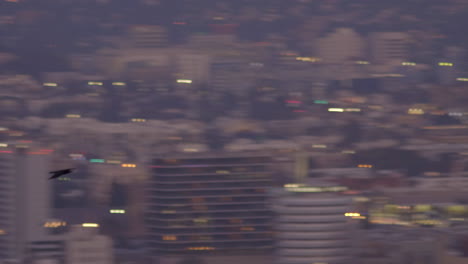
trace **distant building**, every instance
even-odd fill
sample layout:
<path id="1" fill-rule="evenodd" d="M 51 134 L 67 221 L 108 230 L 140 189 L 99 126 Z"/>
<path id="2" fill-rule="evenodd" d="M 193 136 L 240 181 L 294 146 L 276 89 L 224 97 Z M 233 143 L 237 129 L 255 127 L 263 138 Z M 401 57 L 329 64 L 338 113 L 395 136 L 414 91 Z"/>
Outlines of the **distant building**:
<path id="1" fill-rule="evenodd" d="M 352 29 L 348 28 L 338 28 L 335 32 L 331 33 L 324 37 L 318 40 L 317 49 L 316 53 L 321 60 L 325 63 L 342 63 L 350 60 L 357 57 L 364 57 L 364 52 L 366 43 L 361 36 Z"/>
<path id="2" fill-rule="evenodd" d="M 256 254 L 271 250 L 273 245 L 272 230 L 272 213 L 267 203 L 267 190 L 272 184 L 270 166 L 273 160 L 267 155 L 240 153 L 214 153 L 196 154 L 175 156 L 154 159 L 152 166 L 152 176 L 147 185 L 147 197 L 146 218 L 149 249 L 153 255 L 164 256 L 181 256 L 189 254 L 216 255 L 235 255 Z"/>
<path id="3" fill-rule="evenodd" d="M 178 86 L 177 89 L 186 91 L 188 87 L 192 84 L 198 84 L 210 81 L 209 80 L 210 74 L 210 67 L 212 59 L 209 54 L 192 52 L 193 51 L 186 51 L 176 55 L 175 57 L 176 63 L 178 80 L 177 82 Z"/>
<path id="4" fill-rule="evenodd" d="M 462 72 L 465 65 L 464 61 L 466 57 L 466 50 L 462 48 L 454 47 L 448 47 L 444 52 L 443 57 L 439 59 L 437 63 L 436 70 L 437 78 L 439 83 L 445 85 L 452 85 L 457 82 L 457 78 L 461 77 Z"/>
<path id="5" fill-rule="evenodd" d="M 389 64 L 393 62 L 399 63 L 403 62 L 407 60 L 409 55 L 409 38 L 408 34 L 401 32 L 377 32 L 370 35 L 370 45 L 371 57 L 374 63 L 381 64 Z"/>
<path id="6" fill-rule="evenodd" d="M 153 25 L 134 25 L 128 29 L 128 34 L 129 46 L 133 48 L 159 48 L 167 46 L 168 40 L 167 31 L 164 27 Z"/>
<path id="7" fill-rule="evenodd" d="M 214 92 L 232 92 L 241 95 L 245 93 L 248 86 L 246 75 L 247 63 L 238 57 L 220 57 L 214 59 L 211 64 L 210 71 L 210 85 Z"/>
<path id="8" fill-rule="evenodd" d="M 98 228 L 93 226 L 89 227 L 83 226 L 74 226 L 68 236 L 65 243 L 65 248 L 66 264 L 113 264 L 113 247 L 111 238 L 98 234 Z"/>
<path id="9" fill-rule="evenodd" d="M 276 237 L 276 264 L 300 264 L 321 263 L 336 264 L 347 263 L 352 258 L 351 251 L 353 229 L 345 214 L 351 211 L 352 198 L 340 194 L 347 187 L 328 185 L 287 184 L 284 189 L 274 189 L 273 194 L 273 205 L 277 217 L 275 229 Z"/>
<path id="10" fill-rule="evenodd" d="M 45 241 L 48 237 L 48 229 L 45 228 L 45 224 L 50 216 L 51 202 L 50 181 L 48 181 L 48 176 L 50 157 L 48 150 L 40 150 L 5 148 L 1 148 L 0 153 L 0 198 L 0 259 L 16 259 L 22 261 L 27 257 L 28 249 L 31 243 L 39 241 Z"/>

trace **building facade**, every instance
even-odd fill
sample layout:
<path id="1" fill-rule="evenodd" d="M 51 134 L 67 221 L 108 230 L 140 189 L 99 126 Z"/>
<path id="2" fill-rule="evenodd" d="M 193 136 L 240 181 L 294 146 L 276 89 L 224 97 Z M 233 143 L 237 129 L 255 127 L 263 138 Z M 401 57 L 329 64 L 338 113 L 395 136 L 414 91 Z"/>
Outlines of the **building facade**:
<path id="1" fill-rule="evenodd" d="M 154 159 L 152 167 L 152 175 L 147 187 L 146 223 L 150 249 L 154 255 L 179 255 L 203 253 L 217 254 L 257 253 L 271 250 L 273 245 L 272 228 L 272 213 L 268 205 L 267 190 L 272 185 L 271 172 L 269 168 L 271 161 L 270 157 L 263 155 L 233 154 L 207 154 Z"/>
<path id="2" fill-rule="evenodd" d="M 34 151 L 23 149 L 7 148 L 1 149 L 0 157 L 0 259 L 14 259 L 22 261 L 27 258 L 27 255 L 31 242 L 47 240 L 48 232 L 44 226 L 50 214 L 51 202 L 50 182 L 48 180 L 48 176 L 50 157 L 49 152 L 40 150 Z"/>
<path id="3" fill-rule="evenodd" d="M 347 187 L 327 185 L 287 184 L 285 188 L 273 190 L 274 205 L 276 216 L 275 230 L 276 236 L 276 264 L 300 264 L 321 263 L 336 264 L 347 263 L 352 258 L 351 251 L 353 226 L 345 214 L 351 210 L 352 200 L 349 196 L 339 194 Z"/>

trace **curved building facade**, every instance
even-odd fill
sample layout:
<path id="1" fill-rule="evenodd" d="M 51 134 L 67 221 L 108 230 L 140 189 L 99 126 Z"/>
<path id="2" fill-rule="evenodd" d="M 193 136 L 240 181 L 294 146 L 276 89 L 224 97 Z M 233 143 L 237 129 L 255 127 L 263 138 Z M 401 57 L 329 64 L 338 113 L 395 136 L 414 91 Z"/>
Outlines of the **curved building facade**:
<path id="1" fill-rule="evenodd" d="M 328 264 L 338 264 L 345 263 L 350 259 L 353 225 L 349 223 L 345 213 L 351 211 L 352 199 L 348 196 L 338 194 L 341 187 L 315 187 L 300 185 L 296 185 L 292 188 L 287 188 L 275 191 L 275 196 L 274 209 L 277 215 L 275 227 L 276 231 L 276 250 L 277 254 L 276 258 L 278 264 L 311 264 L 315 263 Z"/>

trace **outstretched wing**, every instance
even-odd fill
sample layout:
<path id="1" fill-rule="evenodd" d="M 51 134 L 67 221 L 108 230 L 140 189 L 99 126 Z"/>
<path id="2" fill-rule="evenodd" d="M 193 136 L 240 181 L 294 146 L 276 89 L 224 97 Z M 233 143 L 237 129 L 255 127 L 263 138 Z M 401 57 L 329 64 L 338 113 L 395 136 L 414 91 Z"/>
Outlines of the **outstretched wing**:
<path id="1" fill-rule="evenodd" d="M 61 176 L 62 175 L 67 174 L 72 172 L 75 168 L 71 168 L 67 169 L 55 171 L 48 172 L 50 173 L 48 174 L 52 174 L 49 179 L 57 178 Z"/>

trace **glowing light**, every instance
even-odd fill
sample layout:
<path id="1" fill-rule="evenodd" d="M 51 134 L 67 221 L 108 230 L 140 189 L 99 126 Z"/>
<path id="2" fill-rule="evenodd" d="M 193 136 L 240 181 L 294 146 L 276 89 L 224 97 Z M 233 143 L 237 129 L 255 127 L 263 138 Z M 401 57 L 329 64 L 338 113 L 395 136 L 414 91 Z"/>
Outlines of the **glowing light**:
<path id="1" fill-rule="evenodd" d="M 327 148 L 327 145 L 319 144 L 315 144 L 311 146 L 313 147 L 311 148 Z"/>
<path id="2" fill-rule="evenodd" d="M 186 79 L 179 79 L 178 78 L 177 83 L 184 83 L 191 84 L 192 82 L 192 80 Z"/>
<path id="3" fill-rule="evenodd" d="M 136 166 L 136 164 L 121 164 L 121 167 L 131 168 L 135 168 Z"/>
<path id="4" fill-rule="evenodd" d="M 371 63 L 367 61 L 366 61 L 356 61 L 356 64 L 366 65 Z"/>
<path id="5" fill-rule="evenodd" d="M 95 223 L 94 223 L 84 223 L 83 222 L 82 227 L 96 227 L 94 228 L 99 227 L 99 224 Z"/>
<path id="6" fill-rule="evenodd" d="M 455 80 L 460 81 L 464 81 L 464 82 L 468 81 L 468 78 L 458 78 Z"/>
<path id="7" fill-rule="evenodd" d="M 330 102 L 323 100 L 315 100 L 314 103 L 317 104 L 327 104 Z"/>
<path id="8" fill-rule="evenodd" d="M 402 62 L 402 64 L 400 65 L 407 66 L 416 66 L 416 63 L 412 62 Z"/>
<path id="9" fill-rule="evenodd" d="M 350 212 L 349 213 L 345 213 L 345 216 L 352 217 L 357 217 L 361 216 L 360 213 L 356 213 Z"/>
<path id="10" fill-rule="evenodd" d="M 163 235 L 163 240 L 168 241 L 173 241 L 177 240 L 177 236 L 171 235 L 165 235 L 164 237 Z"/>
<path id="11" fill-rule="evenodd" d="M 363 168 L 373 168 L 373 165 L 365 164 L 360 164 L 356 167 Z"/>
<path id="12" fill-rule="evenodd" d="M 343 110 L 346 112 L 361 112 L 361 109 L 357 108 L 347 108 Z"/>
<path id="13" fill-rule="evenodd" d="M 320 58 L 310 57 L 296 57 L 296 60 L 300 61 L 309 62 L 318 62 L 322 60 Z M 283 55 L 291 55 L 289 56 L 295 55 L 291 53 L 287 53 Z"/>
<path id="14" fill-rule="evenodd" d="M 198 149 L 194 148 L 184 148 L 184 150 L 182 151 L 187 152 L 198 152 Z"/>
<path id="15" fill-rule="evenodd" d="M 106 161 L 103 159 L 90 159 L 89 161 L 92 163 L 103 163 Z"/>
<path id="16" fill-rule="evenodd" d="M 423 115 L 425 113 L 423 109 L 410 108 L 409 110 L 408 108 L 408 114 L 415 115 Z"/>
<path id="17" fill-rule="evenodd" d="M 66 118 L 81 118 L 81 115 L 77 114 L 68 114 L 67 113 Z"/>
<path id="18" fill-rule="evenodd" d="M 286 184 L 284 186 L 287 191 L 294 192 L 308 192 L 312 193 L 329 192 L 342 192 L 348 190 L 348 188 L 343 186 L 322 187 L 310 187 L 303 184 Z"/>
<path id="19" fill-rule="evenodd" d="M 92 81 L 88 82 L 88 85 L 94 85 L 101 86 L 104 84 L 101 82 L 90 82 Z"/>
<path id="20" fill-rule="evenodd" d="M 43 83 L 43 86 L 52 87 L 57 87 L 58 86 L 57 83 Z"/>
<path id="21" fill-rule="evenodd" d="M 453 67 L 453 63 L 445 62 L 439 62 L 438 65 L 441 66 L 449 67 Z"/>
<path id="22" fill-rule="evenodd" d="M 124 82 L 113 82 L 112 85 L 117 86 L 124 86 L 127 84 Z"/>
<path id="23" fill-rule="evenodd" d="M 344 109 L 342 108 L 329 108 L 328 111 L 331 112 L 344 112 Z"/>
<path id="24" fill-rule="evenodd" d="M 43 226 L 47 228 L 57 228 L 62 226 L 66 226 L 67 224 L 66 222 L 60 221 L 55 221 L 51 222 L 46 222 Z"/>
<path id="25" fill-rule="evenodd" d="M 0 143 L 0 147 L 8 147 L 8 144 L 4 143 Z"/>
<path id="26" fill-rule="evenodd" d="M 133 122 L 146 122 L 146 119 L 140 118 L 134 118 L 130 120 Z"/>
<path id="27" fill-rule="evenodd" d="M 112 214 L 125 214 L 126 212 L 125 210 L 121 209 L 111 209 L 110 212 Z"/>

